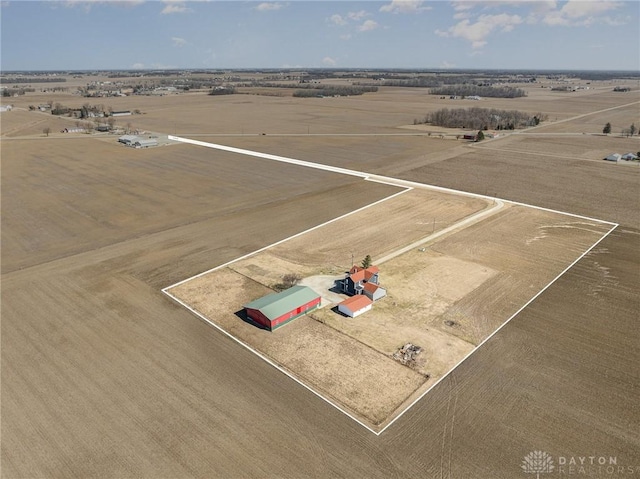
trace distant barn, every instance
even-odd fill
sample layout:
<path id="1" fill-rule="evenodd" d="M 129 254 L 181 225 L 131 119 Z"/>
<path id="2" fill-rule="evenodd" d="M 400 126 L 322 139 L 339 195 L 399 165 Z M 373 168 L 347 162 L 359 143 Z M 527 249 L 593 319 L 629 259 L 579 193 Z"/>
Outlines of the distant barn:
<path id="1" fill-rule="evenodd" d="M 156 139 L 148 138 L 139 138 L 133 142 L 133 146 L 136 148 L 146 148 L 155 146 L 159 145 Z"/>
<path id="2" fill-rule="evenodd" d="M 316 308 L 320 305 L 321 298 L 317 293 L 307 286 L 294 286 L 279 293 L 270 294 L 249 303 L 244 306 L 248 319 L 267 329 L 272 330 L 276 329 L 281 326 Z"/>

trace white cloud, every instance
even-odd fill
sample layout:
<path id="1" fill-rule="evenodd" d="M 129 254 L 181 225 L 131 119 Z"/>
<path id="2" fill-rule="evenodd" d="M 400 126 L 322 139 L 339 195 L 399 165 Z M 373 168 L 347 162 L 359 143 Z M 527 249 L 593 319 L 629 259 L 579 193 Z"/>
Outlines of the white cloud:
<path id="1" fill-rule="evenodd" d="M 358 27 L 358 31 L 362 32 L 371 31 L 376 29 L 380 26 L 379 25 L 376 21 L 372 20 L 366 20 L 363 24 Z"/>
<path id="2" fill-rule="evenodd" d="M 97 5 L 111 5 L 115 6 L 128 8 L 136 6 L 144 2 L 146 0 L 65 0 L 64 2 L 60 2 L 64 7 L 71 8 L 80 7 L 88 14 L 91 10 L 92 6 Z M 6 2 L 7 7 L 10 2 Z M 55 4 L 52 1 L 51 4 Z"/>
<path id="3" fill-rule="evenodd" d="M 521 24 L 523 21 L 519 15 L 509 15 L 504 13 L 497 15 L 480 15 L 474 24 L 468 19 L 463 20 L 445 31 L 440 30 L 436 30 L 436 34 L 445 37 L 461 38 L 471 42 L 472 48 L 477 49 L 481 48 L 486 45 L 488 36 L 496 29 L 506 32 L 512 31 L 515 25 Z"/>
<path id="4" fill-rule="evenodd" d="M 615 1 L 583 1 L 569 0 L 561 9 L 562 13 L 568 17 L 573 18 L 579 18 L 588 16 L 599 15 L 607 11 L 618 8 L 623 4 Z"/>
<path id="5" fill-rule="evenodd" d="M 613 19 L 602 14 L 621 8 L 623 2 L 612 0 L 589 1 L 583 0 L 568 0 L 560 9 L 555 1 L 548 1 L 536 6 L 533 10 L 529 20 L 530 23 L 536 23 L 540 21 L 545 24 L 551 26 L 587 26 L 599 22 L 604 23 L 608 23 Z M 614 25 L 625 24 L 626 20 L 621 18 L 614 20 Z"/>
<path id="6" fill-rule="evenodd" d="M 192 11 L 192 9 L 186 6 L 185 2 L 180 0 L 162 0 L 166 4 L 161 13 L 162 14 L 188 13 Z"/>
<path id="7" fill-rule="evenodd" d="M 281 9 L 287 6 L 283 3 L 277 2 L 263 2 L 256 6 L 255 9 L 259 11 L 276 11 Z"/>
<path id="8" fill-rule="evenodd" d="M 327 56 L 322 59 L 322 61 L 323 65 L 328 66 L 335 66 L 336 64 L 336 60 L 330 57 Z"/>
<path id="9" fill-rule="evenodd" d="M 342 26 L 346 25 L 348 22 L 342 16 L 338 14 L 333 14 L 329 19 L 329 21 L 335 25 Z"/>
<path id="10" fill-rule="evenodd" d="M 145 68 L 145 64 L 143 63 L 135 63 L 131 65 L 132 70 L 133 69 L 143 69 Z"/>
<path id="11" fill-rule="evenodd" d="M 417 13 L 429 10 L 433 7 L 423 6 L 424 0 L 392 0 L 390 4 L 384 5 L 380 7 L 379 11 L 389 13 Z"/>
<path id="12" fill-rule="evenodd" d="M 371 14 L 363 10 L 361 10 L 357 12 L 350 12 L 347 14 L 348 18 L 357 21 L 359 21 L 365 17 L 370 16 Z"/>
<path id="13" fill-rule="evenodd" d="M 188 44 L 188 43 L 185 39 L 177 37 L 171 37 L 172 42 L 173 40 L 174 46 L 181 47 L 182 47 Z"/>

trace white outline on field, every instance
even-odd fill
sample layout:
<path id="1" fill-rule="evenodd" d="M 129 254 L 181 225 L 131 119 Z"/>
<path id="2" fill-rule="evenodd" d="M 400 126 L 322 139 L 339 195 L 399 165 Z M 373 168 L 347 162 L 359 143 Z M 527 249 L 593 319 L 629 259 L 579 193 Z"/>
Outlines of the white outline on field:
<path id="1" fill-rule="evenodd" d="M 342 174 L 359 177 L 365 180 L 394 186 L 405 189 L 394 194 L 308 229 L 247 254 L 161 289 L 164 294 L 256 355 L 332 406 L 377 436 L 381 434 L 401 417 L 437 385 L 446 378 L 458 367 L 570 269 L 620 225 L 617 223 L 508 200 L 405 180 L 353 170 L 263 153 L 169 135 L 170 140 L 276 161 Z M 612 227 L 599 239 L 545 286 L 455 365 L 399 413 L 385 426 L 377 432 L 337 404 L 328 399 L 308 385 L 298 379 L 292 374 L 258 351 L 234 336 L 173 295 L 168 290 L 236 262 L 242 260 L 331 223 L 398 196 L 416 188 L 432 190 L 523 206 L 539 210 L 611 225 Z"/>

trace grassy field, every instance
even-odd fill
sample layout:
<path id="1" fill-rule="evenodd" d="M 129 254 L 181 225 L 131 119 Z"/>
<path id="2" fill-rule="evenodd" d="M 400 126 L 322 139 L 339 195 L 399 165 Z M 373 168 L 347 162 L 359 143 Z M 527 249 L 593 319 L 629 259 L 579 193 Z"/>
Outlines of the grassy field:
<path id="1" fill-rule="evenodd" d="M 292 151 L 306 152 L 303 160 L 322 161 L 323 154 L 343 167 L 370 162 L 371 172 L 391 172 L 406 179 L 499 197 L 621 223 L 619 227 L 378 438 L 296 383 L 162 295 L 159 289 L 396 192 L 397 188 L 321 172 L 182 145 L 137 152 L 94 137 L 62 139 L 42 136 L 39 114 L 18 109 L 51 97 L 43 93 L 10 99 L 18 108 L 2 114 L 2 366 L 2 476 L 7 478 L 42 477 L 476 477 L 519 478 L 522 457 L 534 449 L 558 456 L 606 454 L 625 466 L 640 464 L 640 387 L 637 321 L 639 309 L 640 169 L 589 160 L 592 150 L 609 150 L 612 138 L 575 135 L 575 146 L 555 138 L 496 140 L 476 148 L 451 140 L 394 137 L 374 143 L 338 136 L 291 140 Z M 421 90 L 385 88 L 358 98 L 293 99 L 243 95 L 216 98 L 197 95 L 103 99 L 115 109 L 142 109 L 131 120 L 141 128 L 168 133 L 268 134 L 309 133 L 396 133 L 426 111 L 453 103 L 431 98 Z M 640 101 L 638 91 L 612 95 L 610 84 L 581 95 L 556 94 L 545 89 L 522 100 L 485 100 L 482 105 L 548 112 L 551 121 Z M 257 137 L 215 139 L 234 146 L 256 146 Z M 499 148 L 503 140 L 507 149 L 525 147 L 529 153 L 500 152 L 483 147 Z M 569 122 L 545 126 L 545 133 L 562 132 Z M 69 94 L 56 98 L 65 105 L 85 100 Z M 604 114 L 585 133 L 601 133 Z M 259 150 L 276 149 L 287 157 L 286 141 Z M 452 146 L 439 150 L 436 140 Z M 586 160 L 561 157 L 586 155 Z"/>

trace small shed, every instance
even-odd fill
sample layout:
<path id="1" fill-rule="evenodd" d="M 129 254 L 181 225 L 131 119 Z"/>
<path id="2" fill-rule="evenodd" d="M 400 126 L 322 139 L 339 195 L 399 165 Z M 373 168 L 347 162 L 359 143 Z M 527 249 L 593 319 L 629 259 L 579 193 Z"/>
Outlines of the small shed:
<path id="1" fill-rule="evenodd" d="M 281 326 L 318 307 L 321 301 L 321 297 L 312 289 L 306 286 L 294 286 L 279 293 L 270 294 L 244 305 L 247 316 L 253 322 L 270 330 L 274 330 Z"/>
<path id="2" fill-rule="evenodd" d="M 605 161 L 612 161 L 616 162 L 620 160 L 621 159 L 621 155 L 617 153 L 614 153 L 604 158 Z"/>
<path id="3" fill-rule="evenodd" d="M 478 133 L 476 132 L 464 132 L 463 137 L 463 139 L 468 140 L 476 141 L 478 136 Z"/>
<path id="4" fill-rule="evenodd" d="M 373 302 L 370 298 L 365 295 L 357 295 L 349 298 L 338 304 L 338 310 L 343 313 L 350 317 L 354 318 L 368 311 L 372 308 Z"/>

